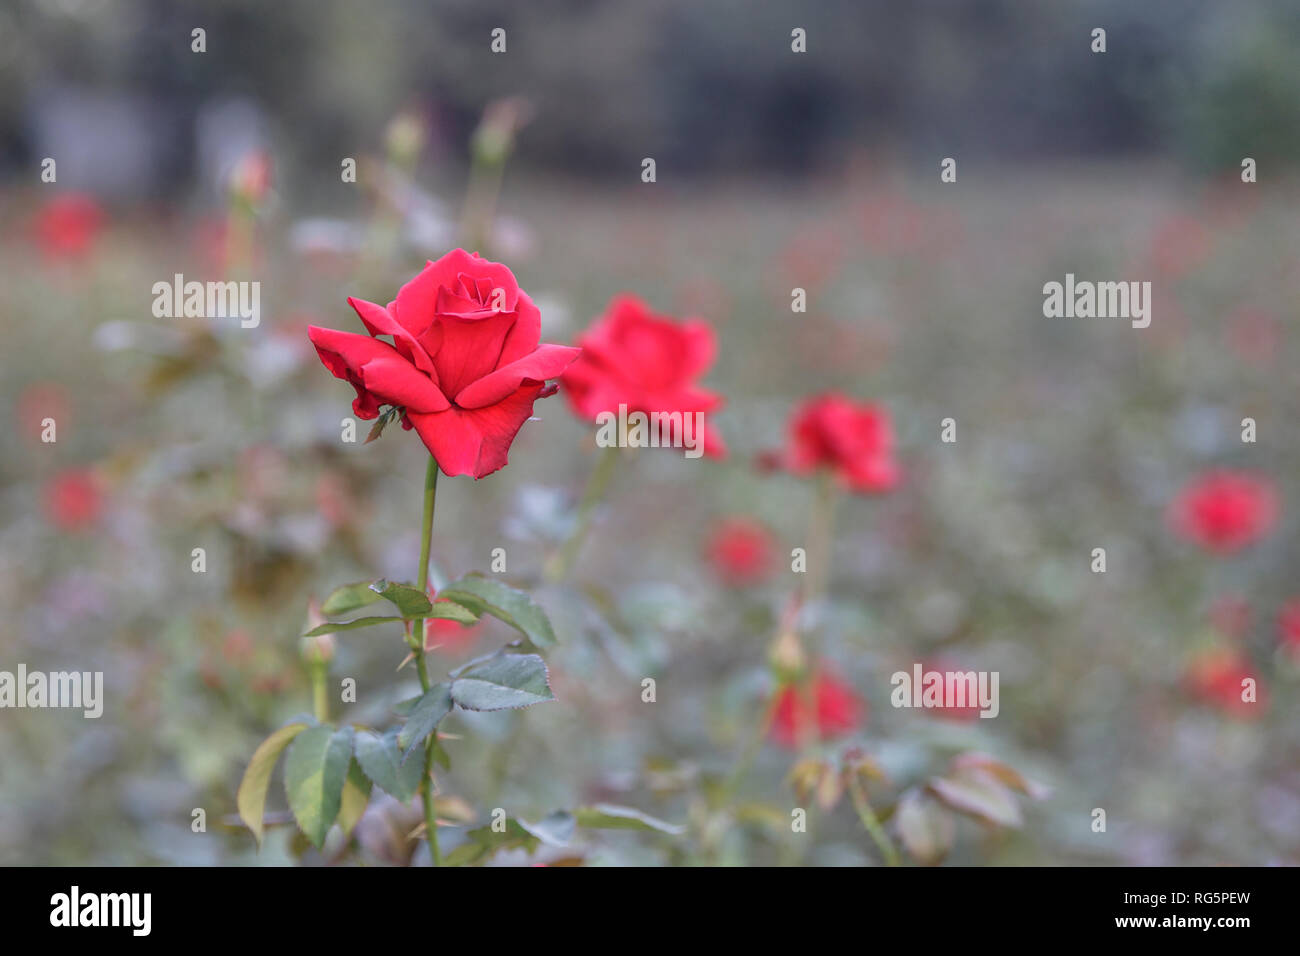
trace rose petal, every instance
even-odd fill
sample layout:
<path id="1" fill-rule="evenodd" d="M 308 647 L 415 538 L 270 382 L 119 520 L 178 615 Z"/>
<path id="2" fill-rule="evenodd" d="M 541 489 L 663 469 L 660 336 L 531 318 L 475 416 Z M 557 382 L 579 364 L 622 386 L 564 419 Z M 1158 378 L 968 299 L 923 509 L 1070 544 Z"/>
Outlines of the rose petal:
<path id="1" fill-rule="evenodd" d="M 504 400 L 487 408 L 467 410 L 456 408 L 433 414 L 410 414 L 409 417 L 424 443 L 447 476 L 471 475 L 477 479 L 486 476 L 506 465 L 510 446 L 522 425 L 532 415 L 533 403 L 545 391 L 537 385 L 525 385 Z"/>
<path id="2" fill-rule="evenodd" d="M 392 335 L 399 352 L 412 361 L 418 368 L 431 376 L 437 385 L 437 375 L 433 362 L 414 334 L 399 322 L 386 308 L 364 300 L 348 297 L 347 302 L 352 306 L 371 335 L 376 336 L 384 334 Z"/>
<path id="3" fill-rule="evenodd" d="M 469 385 L 456 396 L 456 402 L 460 407 L 470 409 L 481 408 L 501 401 L 519 388 L 523 382 L 530 380 L 537 383 L 556 377 L 578 357 L 581 350 L 575 347 L 546 344 L 540 346 L 529 355 L 502 367 Z"/>
<path id="4" fill-rule="evenodd" d="M 347 380 L 357 388 L 359 401 L 366 411 L 378 411 L 373 399 L 391 404 L 405 406 L 412 412 L 437 412 L 449 407 L 448 401 L 432 380 L 422 374 L 393 347 L 377 339 L 367 336 L 310 326 L 308 332 L 322 362 L 337 377 Z M 364 415 L 354 402 L 354 408 L 362 417 L 373 418 L 375 414 Z"/>

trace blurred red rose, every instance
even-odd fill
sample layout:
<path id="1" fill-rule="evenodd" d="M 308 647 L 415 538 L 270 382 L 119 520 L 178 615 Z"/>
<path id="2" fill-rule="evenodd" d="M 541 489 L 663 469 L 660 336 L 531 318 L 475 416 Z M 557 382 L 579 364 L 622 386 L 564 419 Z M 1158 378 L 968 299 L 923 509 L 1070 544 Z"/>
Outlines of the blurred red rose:
<path id="1" fill-rule="evenodd" d="M 454 655 L 477 639 L 481 625 L 477 623 L 473 624 L 464 624 L 457 621 L 440 618 L 425 618 L 424 623 L 424 647 L 426 651 L 437 650 Z M 438 603 L 441 599 L 436 598 L 436 592 L 430 587 L 428 594 L 431 602 Z"/>
<path id="2" fill-rule="evenodd" d="M 96 474 L 91 469 L 69 469 L 58 474 L 47 485 L 45 491 L 45 511 L 50 521 L 60 529 L 66 531 L 76 531 L 85 529 L 97 523 L 102 510 L 102 497 L 99 480 Z"/>
<path id="3" fill-rule="evenodd" d="M 1170 524 L 1175 532 L 1215 553 L 1227 554 L 1241 549 L 1267 534 L 1276 522 L 1279 509 L 1277 495 L 1271 482 L 1244 472 L 1212 471 L 1200 476 L 1183 489 L 1171 504 L 1169 515 Z"/>
<path id="4" fill-rule="evenodd" d="M 1185 674 L 1186 685 L 1191 693 L 1200 700 L 1238 717 L 1254 717 L 1259 715 L 1265 700 L 1263 687 L 1255 676 L 1249 660 L 1237 651 L 1224 648 L 1212 648 L 1195 654 L 1188 664 Z M 1243 700 L 1245 678 L 1255 678 L 1255 702 Z"/>
<path id="5" fill-rule="evenodd" d="M 37 213 L 33 225 L 36 239 L 45 254 L 52 258 L 76 258 L 87 254 L 100 231 L 104 217 L 100 205 L 90 196 L 78 193 L 63 193 L 47 202 Z"/>
<path id="6" fill-rule="evenodd" d="M 729 585 L 737 587 L 759 583 L 769 577 L 773 568 L 774 549 L 771 535 L 762 524 L 752 518 L 736 516 L 725 519 L 717 525 L 707 543 L 706 554 L 717 574 Z"/>
<path id="7" fill-rule="evenodd" d="M 796 408 L 789 421 L 787 446 L 781 452 L 765 456 L 764 462 L 799 475 L 807 475 L 822 467 L 828 467 L 841 485 L 856 493 L 885 493 L 897 485 L 900 475 L 894 456 L 894 443 L 892 425 L 887 411 L 877 404 L 856 402 L 838 393 L 828 393 L 808 400 Z"/>
<path id="8" fill-rule="evenodd" d="M 853 732 L 862 723 L 865 704 L 855 693 L 851 687 L 833 675 L 823 671 L 818 673 L 812 681 L 811 701 L 797 683 L 787 684 L 778 691 L 772 717 L 771 734 L 775 742 L 788 747 L 798 747 L 807 735 L 823 740 Z"/>
<path id="9" fill-rule="evenodd" d="M 445 474 L 484 477 L 507 464 L 508 451 L 520 427 L 532 414 L 534 401 L 555 393 L 545 380 L 558 376 L 579 354 L 578 348 L 540 344 L 540 313 L 506 266 L 457 249 L 433 263 L 402 287 L 388 307 L 349 297 L 370 336 L 310 326 L 308 333 L 324 366 L 356 389 L 353 411 L 362 419 L 376 419 L 382 403 L 403 408 L 403 427 L 414 428 Z M 391 335 L 392 345 L 378 338 Z"/>
<path id="10" fill-rule="evenodd" d="M 723 405 L 722 397 L 695 384 L 715 361 L 716 339 L 712 326 L 696 318 L 680 322 L 652 313 L 644 301 L 626 294 L 613 298 L 603 315 L 577 340 L 583 354 L 560 378 L 571 407 L 579 417 L 593 421 L 603 412 L 618 414 L 620 405 L 625 405 L 628 413 L 711 413 Z M 721 437 L 705 420 L 703 452 L 716 458 L 726 454 L 726 448 Z"/>
<path id="11" fill-rule="evenodd" d="M 1152 264 L 1159 275 L 1174 278 L 1180 278 L 1202 265 L 1210 256 L 1212 249 L 1212 238 L 1207 228 L 1193 216 L 1177 214 L 1168 217 L 1158 225 L 1151 238 L 1149 253 Z"/>

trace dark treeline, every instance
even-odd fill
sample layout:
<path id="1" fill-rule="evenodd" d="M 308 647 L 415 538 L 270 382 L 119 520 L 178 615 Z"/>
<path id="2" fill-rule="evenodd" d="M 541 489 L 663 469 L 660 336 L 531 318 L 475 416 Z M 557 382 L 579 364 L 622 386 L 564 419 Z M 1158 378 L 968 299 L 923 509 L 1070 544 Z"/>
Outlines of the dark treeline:
<path id="1" fill-rule="evenodd" d="M 1300 124 L 1265 122 L 1264 117 L 1300 116 L 1300 7 L 1284 0 L 1143 0 L 919 0 L 810 0 L 798 3 L 763 0 L 545 0 L 524 4 L 502 0 L 224 0 L 108 0 L 92 3 L 15 0 L 0 16 L 0 164 L 28 163 L 45 135 L 31 117 L 50 114 L 50 104 L 92 94 L 112 108 L 118 96 L 148 120 L 154 181 L 179 184 L 194 171 L 194 117 L 205 103 L 238 96 L 254 103 L 302 150 L 334 155 L 342 143 L 371 142 L 398 107 L 426 107 L 443 142 L 458 155 L 486 103 L 503 95 L 527 96 L 535 117 L 519 144 L 519 163 L 588 177 L 624 175 L 645 156 L 701 176 L 737 170 L 794 172 L 835 162 L 850 148 L 876 149 L 904 159 L 951 155 L 1013 161 L 1162 152 L 1202 171 L 1237 165 L 1242 155 L 1290 163 L 1300 151 Z M 190 30 L 207 30 L 207 53 L 190 51 Z M 490 51 L 491 31 L 505 29 L 506 53 Z M 805 29 L 807 53 L 793 53 L 791 30 Z M 1106 29 L 1106 53 L 1093 53 L 1092 30 Z"/>

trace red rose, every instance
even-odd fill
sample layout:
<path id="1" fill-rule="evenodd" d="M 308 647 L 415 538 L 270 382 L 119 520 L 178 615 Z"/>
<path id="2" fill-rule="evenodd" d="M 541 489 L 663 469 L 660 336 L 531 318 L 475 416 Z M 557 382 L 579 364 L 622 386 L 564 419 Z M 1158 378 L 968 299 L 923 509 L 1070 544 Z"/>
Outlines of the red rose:
<path id="1" fill-rule="evenodd" d="M 382 404 L 403 408 L 403 427 L 414 428 L 445 474 L 483 477 L 506 465 L 509 448 L 522 424 L 531 416 L 534 402 L 555 392 L 545 381 L 558 375 L 579 355 L 579 348 L 540 344 L 540 313 L 507 267 L 457 249 L 433 263 L 402 287 L 388 307 L 349 297 L 370 336 L 309 326 L 308 333 L 324 366 L 357 389 L 352 409 L 362 419 L 375 419 Z M 381 335 L 391 336 L 393 345 L 379 339 Z"/>
<path id="2" fill-rule="evenodd" d="M 730 517 L 718 524 L 707 545 L 707 555 L 714 568 L 726 583 L 733 586 L 742 586 L 760 582 L 771 574 L 773 561 L 773 544 L 771 536 L 765 527 L 755 520 L 744 517 Z"/>
<path id="3" fill-rule="evenodd" d="M 1226 554 L 1237 551 L 1254 542 L 1269 532 L 1277 519 L 1279 507 L 1276 493 L 1271 483 L 1243 472 L 1219 471 L 1207 473 L 1196 479 L 1177 496 L 1170 508 L 1169 521 L 1175 532 L 1213 552 Z"/>
<path id="4" fill-rule="evenodd" d="M 896 486 L 900 476 L 894 457 L 894 443 L 892 426 L 887 410 L 873 403 L 858 403 L 838 393 L 830 393 L 807 400 L 795 410 L 789 422 L 787 446 L 782 452 L 767 457 L 768 462 L 798 475 L 805 475 L 823 467 L 828 468 L 842 486 L 856 493 L 876 493 L 889 491 Z"/>
<path id="5" fill-rule="evenodd" d="M 774 739 L 783 746 L 797 747 L 805 737 L 813 735 L 824 740 L 852 732 L 860 725 L 865 705 L 849 685 L 828 673 L 820 671 L 813 680 L 810 701 L 799 684 L 787 684 L 779 690 L 772 717 L 771 732 Z"/>
<path id="6" fill-rule="evenodd" d="M 60 529 L 66 531 L 79 531 L 94 525 L 98 520 L 102 510 L 102 497 L 99 479 L 94 471 L 72 469 L 61 472 L 46 487 L 45 508 L 48 518 Z"/>
<path id="7" fill-rule="evenodd" d="M 51 200 L 39 211 L 34 222 L 34 228 L 37 241 L 46 255 L 52 258 L 74 258 L 85 254 L 90 248 L 101 227 L 103 217 L 99 204 L 89 196 L 76 193 L 65 193 Z"/>
<path id="8" fill-rule="evenodd" d="M 699 319 L 688 319 L 680 323 L 652 313 L 643 301 L 626 293 L 612 299 L 605 313 L 577 340 L 583 354 L 560 378 L 571 406 L 578 416 L 593 421 L 602 413 L 618 414 L 620 404 L 630 413 L 711 413 L 723 405 L 722 397 L 695 384 L 715 361 L 716 340 L 712 327 Z M 705 422 L 702 450 L 715 458 L 726 454 L 726 448 L 720 436 Z"/>

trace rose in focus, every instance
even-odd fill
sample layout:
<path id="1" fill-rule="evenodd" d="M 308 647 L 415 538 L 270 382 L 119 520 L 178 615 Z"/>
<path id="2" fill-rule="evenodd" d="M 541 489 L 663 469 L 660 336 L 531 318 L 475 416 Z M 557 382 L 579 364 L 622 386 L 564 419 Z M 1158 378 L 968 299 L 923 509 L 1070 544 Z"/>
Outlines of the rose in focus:
<path id="1" fill-rule="evenodd" d="M 534 401 L 554 393 L 556 386 L 547 384 L 579 356 L 578 348 L 540 343 L 540 312 L 507 267 L 458 248 L 427 267 L 398 291 L 396 299 L 385 306 L 354 298 L 348 300 L 369 332 L 369 336 L 310 326 L 307 332 L 325 368 L 355 387 L 354 411 L 361 419 L 375 419 L 383 404 L 402 409 L 402 427 L 415 429 L 444 474 L 483 477 L 507 465 L 508 451 L 522 424 L 532 415 Z"/>

